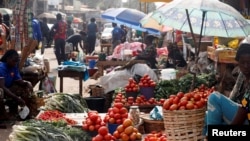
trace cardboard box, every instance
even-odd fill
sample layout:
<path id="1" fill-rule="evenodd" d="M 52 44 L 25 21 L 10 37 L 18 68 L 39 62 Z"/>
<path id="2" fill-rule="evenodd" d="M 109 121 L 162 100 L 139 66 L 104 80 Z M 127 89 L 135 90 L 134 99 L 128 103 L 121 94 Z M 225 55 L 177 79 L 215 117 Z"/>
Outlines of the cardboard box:
<path id="1" fill-rule="evenodd" d="M 217 61 L 219 63 L 232 63 L 236 64 L 237 62 L 236 60 L 235 62 L 236 50 L 228 49 L 224 48 L 226 49 L 216 49 L 212 46 L 208 46 L 207 49 L 208 58 L 209 58 L 214 61 Z"/>
<path id="2" fill-rule="evenodd" d="M 236 59 L 235 61 L 236 52 L 237 51 L 233 50 L 226 49 L 224 50 L 219 51 L 218 56 L 218 62 L 221 63 L 237 63 Z"/>

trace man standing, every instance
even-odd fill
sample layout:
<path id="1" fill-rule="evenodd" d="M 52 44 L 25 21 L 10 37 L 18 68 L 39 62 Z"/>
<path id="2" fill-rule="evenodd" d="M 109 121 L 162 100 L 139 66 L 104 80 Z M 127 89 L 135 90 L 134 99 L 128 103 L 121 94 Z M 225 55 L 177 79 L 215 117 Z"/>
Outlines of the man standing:
<path id="1" fill-rule="evenodd" d="M 42 40 L 42 34 L 41 29 L 40 22 L 35 18 L 33 13 L 31 13 L 32 22 L 33 40 L 37 40 L 38 42 L 36 49 L 34 49 L 33 52 L 34 54 L 37 48 L 38 49 L 39 44 Z"/>
<path id="2" fill-rule="evenodd" d="M 48 38 L 49 34 L 49 28 L 47 24 L 47 19 L 45 16 L 40 23 L 42 34 L 43 37 L 41 50 L 41 54 L 44 54 L 45 46 L 46 45 L 48 45 L 48 42 L 49 38 L 48 40 L 49 36 Z"/>
<path id="3" fill-rule="evenodd" d="M 112 47 L 113 49 L 118 45 L 121 43 L 122 35 L 124 34 L 122 29 L 119 27 L 118 27 L 116 23 L 112 23 L 113 28 L 112 33 Z"/>
<path id="4" fill-rule="evenodd" d="M 88 44 L 86 48 L 86 54 L 90 54 L 94 51 L 95 47 L 96 39 L 96 34 L 98 31 L 98 30 L 97 26 L 95 22 L 95 18 L 91 18 L 90 22 L 92 23 L 88 24 L 87 29 L 87 40 Z"/>
<path id="5" fill-rule="evenodd" d="M 54 34 L 55 48 L 55 53 L 58 64 L 59 66 L 61 63 L 61 61 L 65 61 L 67 60 L 65 54 L 65 46 L 66 32 L 67 26 L 66 22 L 63 21 L 62 16 L 59 12 L 56 16 L 57 20 L 57 21 L 53 26 L 51 30 L 52 30 Z"/>

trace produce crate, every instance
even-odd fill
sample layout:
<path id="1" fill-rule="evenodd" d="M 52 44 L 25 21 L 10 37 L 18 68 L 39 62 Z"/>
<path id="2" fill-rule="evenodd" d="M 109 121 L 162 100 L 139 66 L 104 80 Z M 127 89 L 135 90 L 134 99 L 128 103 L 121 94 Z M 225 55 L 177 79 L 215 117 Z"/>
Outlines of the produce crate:
<path id="1" fill-rule="evenodd" d="M 172 111 L 166 110 L 163 111 L 164 121 L 165 133 L 167 136 L 168 141 L 180 141 L 189 140 L 196 141 L 201 140 L 203 139 L 202 132 L 204 124 L 204 121 L 206 108 L 205 107 L 200 109 L 186 110 L 176 110 Z"/>
<path id="2" fill-rule="evenodd" d="M 236 50 L 226 49 L 224 50 L 222 50 L 218 51 L 218 62 L 223 63 L 237 63 L 235 59 L 236 54 Z"/>

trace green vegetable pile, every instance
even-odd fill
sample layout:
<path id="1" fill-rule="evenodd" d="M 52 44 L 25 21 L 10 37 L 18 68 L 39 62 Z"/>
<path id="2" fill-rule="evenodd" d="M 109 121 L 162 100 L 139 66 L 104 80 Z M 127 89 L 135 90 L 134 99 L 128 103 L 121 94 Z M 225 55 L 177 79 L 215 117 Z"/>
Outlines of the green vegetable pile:
<path id="1" fill-rule="evenodd" d="M 193 75 L 191 74 L 186 74 L 179 79 L 167 80 L 162 80 L 158 82 L 155 88 L 155 98 L 159 99 L 162 98 L 167 98 L 172 94 L 176 94 L 179 92 L 183 92 L 185 93 L 190 91 L 193 79 Z M 203 84 L 208 87 L 211 87 L 215 85 L 216 83 L 215 73 L 204 74 L 206 73 L 198 75 L 197 76 L 195 80 L 194 87 L 195 88 L 196 88 Z"/>
<path id="2" fill-rule="evenodd" d="M 57 110 L 63 113 L 83 113 L 88 111 L 88 107 L 86 102 L 84 98 L 78 94 L 74 94 L 60 93 L 55 93 L 57 94 L 53 94 L 52 96 L 45 100 L 45 104 L 43 108 L 42 106 L 42 110 Z"/>
<path id="3" fill-rule="evenodd" d="M 19 125 L 15 125 L 13 126 L 13 130 L 9 137 L 10 141 L 91 141 L 91 137 L 88 134 L 88 133 L 83 130 L 79 128 L 74 127 L 66 126 L 66 124 L 58 122 L 46 122 L 39 120 L 29 120 L 25 121 Z"/>

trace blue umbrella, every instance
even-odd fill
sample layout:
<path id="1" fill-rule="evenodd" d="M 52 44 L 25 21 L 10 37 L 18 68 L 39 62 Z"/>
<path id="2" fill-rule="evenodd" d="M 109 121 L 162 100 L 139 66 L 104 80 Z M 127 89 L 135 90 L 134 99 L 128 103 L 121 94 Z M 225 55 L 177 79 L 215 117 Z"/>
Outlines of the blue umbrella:
<path id="1" fill-rule="evenodd" d="M 102 18 L 115 23 L 124 25 L 130 28 L 132 28 L 140 31 L 147 32 L 150 34 L 155 34 L 159 35 L 160 33 L 159 31 L 154 29 L 148 28 L 143 28 L 140 23 L 140 21 L 144 16 L 145 18 L 146 14 L 142 12 L 135 9 L 125 8 L 110 8 L 103 12 L 101 15 Z"/>

